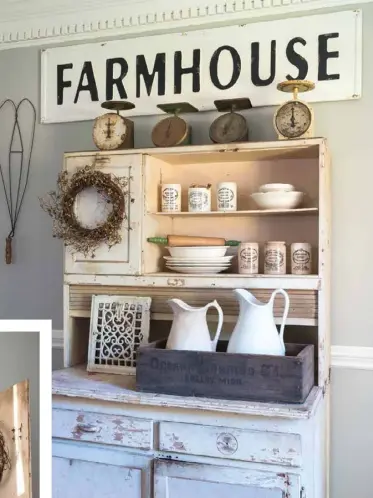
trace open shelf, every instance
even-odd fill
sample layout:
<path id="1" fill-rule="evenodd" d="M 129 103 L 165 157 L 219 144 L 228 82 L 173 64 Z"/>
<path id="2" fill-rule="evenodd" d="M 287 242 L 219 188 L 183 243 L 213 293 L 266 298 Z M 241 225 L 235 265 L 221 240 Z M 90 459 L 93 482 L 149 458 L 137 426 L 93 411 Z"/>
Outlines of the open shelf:
<path id="1" fill-rule="evenodd" d="M 300 290 L 314 290 L 316 291 L 320 289 L 320 279 L 318 275 L 308 275 L 304 276 L 292 275 L 285 275 L 281 276 L 267 275 L 221 274 L 205 275 L 181 274 L 173 272 L 158 272 L 154 273 L 148 273 L 141 276 L 101 275 L 95 275 L 94 282 L 90 275 L 65 274 L 65 283 L 71 285 L 90 285 L 128 287 L 134 287 L 143 286 L 146 280 L 149 289 L 156 287 L 176 288 L 181 287 L 199 289 L 197 288 L 212 289 L 232 289 L 242 287 L 249 289 L 265 289 L 272 290 L 278 288 Z"/>
<path id="2" fill-rule="evenodd" d="M 195 217 L 199 216 L 214 217 L 230 216 L 228 217 L 253 216 L 259 216 L 282 215 L 310 215 L 318 214 L 318 207 L 311 207 L 307 208 L 287 209 L 256 210 L 224 211 L 196 212 L 150 212 L 146 214 L 157 216 L 180 217 Z"/>
<path id="3" fill-rule="evenodd" d="M 219 152 L 220 149 L 190 150 L 186 153 L 155 153 L 146 157 L 144 167 L 145 190 L 143 235 L 142 274 L 147 278 L 166 278 L 182 279 L 185 286 L 200 279 L 203 284 L 220 286 L 228 279 L 234 280 L 237 285 L 246 286 L 252 282 L 261 279 L 262 275 L 252 276 L 229 273 L 211 275 L 167 272 L 163 257 L 169 254 L 163 246 L 146 242 L 149 237 L 165 237 L 170 234 L 221 238 L 245 242 L 258 242 L 260 251 L 259 262 L 259 272 L 263 272 L 264 254 L 265 243 L 269 241 L 284 241 L 287 246 L 287 271 L 290 272 L 290 245 L 295 242 L 309 242 L 312 247 L 312 271 L 317 274 L 319 266 L 319 227 L 323 206 L 319 204 L 319 147 L 315 144 L 307 148 L 291 145 L 267 148 L 262 143 L 262 148 L 237 147 L 226 153 Z M 278 209 L 260 210 L 251 197 L 252 192 L 258 192 L 260 185 L 273 182 L 293 184 L 296 190 L 305 193 L 302 205 L 295 209 Z M 211 185 L 211 212 L 188 212 L 188 189 L 191 184 Z M 235 182 L 237 186 L 237 211 L 217 211 L 217 184 L 224 181 Z M 181 212 L 161 212 L 161 185 L 168 183 L 180 184 L 181 190 Z M 277 284 L 288 283 L 292 276 L 286 275 L 285 280 L 273 279 Z M 237 255 L 237 248 L 233 247 L 228 250 L 227 255 Z M 313 279 L 314 284 L 319 277 L 301 277 L 306 283 Z M 235 259 L 231 272 L 239 271 Z"/>

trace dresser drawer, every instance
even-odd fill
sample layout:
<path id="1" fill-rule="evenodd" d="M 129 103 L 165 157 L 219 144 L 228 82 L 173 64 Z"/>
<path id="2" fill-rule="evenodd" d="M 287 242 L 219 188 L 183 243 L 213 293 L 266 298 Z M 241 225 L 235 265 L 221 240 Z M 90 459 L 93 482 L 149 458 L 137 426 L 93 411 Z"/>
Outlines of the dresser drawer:
<path id="1" fill-rule="evenodd" d="M 290 434 L 238 429 L 226 427 L 203 426 L 183 423 L 161 422 L 159 426 L 159 450 L 164 451 L 238 460 L 297 467 L 301 466 L 301 438 L 299 434 Z"/>
<path id="2" fill-rule="evenodd" d="M 81 411 L 58 409 L 53 409 L 52 430 L 52 434 L 54 438 L 70 439 L 142 449 L 147 450 L 152 449 L 153 445 L 153 422 L 148 420 L 132 418 L 119 415 L 112 415 Z"/>

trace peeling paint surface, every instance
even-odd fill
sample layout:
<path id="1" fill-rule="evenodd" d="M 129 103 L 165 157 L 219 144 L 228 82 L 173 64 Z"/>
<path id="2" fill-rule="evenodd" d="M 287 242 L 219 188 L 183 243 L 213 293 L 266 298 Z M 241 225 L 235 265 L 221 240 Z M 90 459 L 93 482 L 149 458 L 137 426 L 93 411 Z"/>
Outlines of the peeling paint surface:
<path id="1" fill-rule="evenodd" d="M 269 464 L 275 464 L 290 467 L 300 467 L 302 463 L 301 440 L 300 434 L 273 433 L 266 431 L 243 430 L 239 429 L 199 425 L 174 422 L 159 422 L 159 445 L 161 451 L 167 451 L 219 458 L 225 458 Z"/>
<path id="2" fill-rule="evenodd" d="M 71 410 L 53 409 L 53 437 L 67 439 L 72 439 L 81 441 L 98 442 L 148 450 L 152 448 L 153 430 L 152 421 L 127 417 L 120 417 L 112 415 L 92 413 L 86 412 L 84 415 Z"/>

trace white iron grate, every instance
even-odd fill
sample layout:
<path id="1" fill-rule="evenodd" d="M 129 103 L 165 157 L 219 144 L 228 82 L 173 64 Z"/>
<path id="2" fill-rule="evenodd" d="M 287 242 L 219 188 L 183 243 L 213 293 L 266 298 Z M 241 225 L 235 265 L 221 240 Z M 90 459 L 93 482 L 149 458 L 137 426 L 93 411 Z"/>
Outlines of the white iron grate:
<path id="1" fill-rule="evenodd" d="M 147 297 L 121 296 L 99 296 L 93 295 L 92 301 L 88 363 L 88 372 L 135 373 L 136 361 L 136 352 L 140 345 L 148 342 L 151 298 Z"/>

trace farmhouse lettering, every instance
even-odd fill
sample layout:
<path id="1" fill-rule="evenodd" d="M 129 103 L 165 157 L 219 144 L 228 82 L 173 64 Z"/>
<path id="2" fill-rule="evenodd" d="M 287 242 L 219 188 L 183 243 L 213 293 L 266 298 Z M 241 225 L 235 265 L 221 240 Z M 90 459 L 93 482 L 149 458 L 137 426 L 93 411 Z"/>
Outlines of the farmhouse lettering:
<path id="1" fill-rule="evenodd" d="M 277 84 L 286 79 L 307 79 L 316 83 L 316 89 L 307 95 L 307 101 L 311 102 L 359 98 L 361 91 L 361 14 L 357 10 L 238 26 L 222 27 L 184 33 L 174 33 L 123 40 L 47 49 L 42 53 L 42 122 L 55 122 L 93 119 L 102 113 L 101 102 L 108 100 L 128 100 L 136 106 L 130 112 L 130 116 L 160 114 L 158 104 L 187 102 L 201 111 L 215 109 L 214 100 L 249 97 L 254 107 L 281 104 L 287 96 L 277 90 Z"/>
<path id="2" fill-rule="evenodd" d="M 271 40 L 270 52 L 265 54 L 258 41 L 251 43 L 251 52 L 243 58 L 234 47 L 228 45 L 220 46 L 213 54 L 209 62 L 209 75 L 212 85 L 221 90 L 226 90 L 232 88 L 240 78 L 242 65 L 246 63 L 251 64 L 251 79 L 250 83 L 258 87 L 264 87 L 272 84 L 275 79 L 307 79 L 308 71 L 308 62 L 299 52 L 299 47 L 307 44 L 306 39 L 299 37 L 293 37 L 286 46 L 286 58 L 294 67 L 294 72 L 290 74 L 276 74 L 276 40 Z M 185 75 L 192 75 L 191 88 L 193 93 L 201 92 L 201 49 L 193 49 L 192 65 L 183 66 L 183 55 L 182 51 L 176 51 L 173 57 L 168 60 L 165 53 L 157 53 L 153 67 L 149 69 L 150 65 L 143 54 L 136 56 L 136 98 L 142 97 L 141 88 L 149 96 L 154 92 L 158 97 L 166 94 L 166 63 L 173 64 L 174 80 L 167 83 L 175 96 L 183 93 L 183 84 L 188 85 L 191 80 L 186 80 Z M 105 100 L 113 100 L 114 90 L 121 99 L 127 99 L 128 95 L 125 86 L 125 81 L 128 75 L 128 62 L 125 57 L 106 59 Z M 338 32 L 319 35 L 317 52 L 318 62 L 318 81 L 334 80 L 341 78 L 339 73 L 331 74 L 328 70 L 328 58 L 338 58 L 339 50 L 329 51 L 328 46 L 328 39 L 340 37 Z M 91 102 L 99 102 L 97 82 L 91 61 L 85 61 L 80 71 L 80 76 L 76 86 L 74 104 L 78 104 L 81 93 L 88 92 Z M 68 77 L 68 70 L 74 68 L 72 63 L 57 65 L 57 105 L 64 105 L 64 89 L 72 87 L 73 83 Z M 226 70 L 219 65 L 220 56 L 225 51 L 231 59 L 231 73 L 226 75 Z M 260 74 L 261 57 L 268 57 L 270 70 L 268 75 Z M 157 85 L 154 84 L 157 76 Z M 144 83 L 143 88 L 140 81 Z"/>

